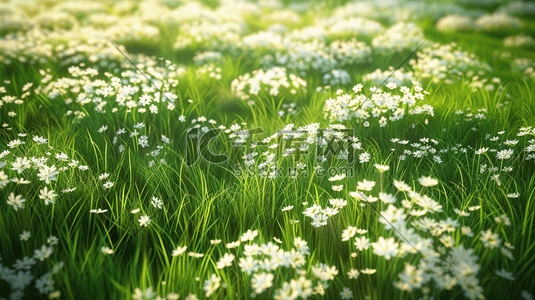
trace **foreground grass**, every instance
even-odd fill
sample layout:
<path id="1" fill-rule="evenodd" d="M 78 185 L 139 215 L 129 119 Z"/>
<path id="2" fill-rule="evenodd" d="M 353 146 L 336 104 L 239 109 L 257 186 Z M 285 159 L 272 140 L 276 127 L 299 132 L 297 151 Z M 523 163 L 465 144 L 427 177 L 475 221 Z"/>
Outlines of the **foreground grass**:
<path id="1" fill-rule="evenodd" d="M 349 194 L 364 179 L 377 182 L 372 195 L 384 192 L 395 194 L 400 202 L 404 194 L 394 187 L 393 180 L 402 180 L 414 189 L 434 199 L 443 206 L 440 217 L 458 219 L 474 233 L 471 240 L 456 232 L 452 240 L 475 250 L 479 256 L 481 284 L 489 298 L 504 299 L 535 287 L 535 244 L 533 239 L 535 179 L 533 161 L 525 161 L 524 151 L 533 135 L 522 136 L 514 147 L 515 156 L 509 160 L 497 160 L 494 152 L 476 156 L 473 151 L 485 147 L 499 149 L 486 137 L 500 135 L 500 142 L 516 138 L 519 128 L 535 125 L 532 84 L 515 75 L 503 85 L 503 92 L 473 91 L 459 83 L 452 85 L 424 83 L 429 94 L 424 101 L 435 108 L 435 117 L 408 117 L 386 127 L 366 126 L 356 121 L 346 122 L 346 127 L 356 128 L 356 135 L 372 158 L 368 163 L 352 163 L 355 173 L 336 183 L 345 185 L 342 192 L 333 191 L 328 176 L 320 176 L 314 169 L 314 154 L 307 157 L 307 176 L 269 178 L 250 175 L 237 176 L 233 163 L 239 163 L 241 152 L 227 164 L 216 165 L 201 161 L 192 166 L 187 166 L 184 143 L 191 123 L 178 121 L 182 114 L 189 121 L 202 116 L 227 126 L 243 122 L 248 129 L 262 127 L 266 138 L 291 122 L 299 126 L 318 122 L 323 129 L 330 123 L 322 117 L 325 100 L 335 96 L 335 88 L 325 93 L 314 92 L 321 82 L 316 74 L 307 75 L 307 94 L 281 99 L 260 96 L 252 107 L 234 98 L 228 88 L 231 79 L 256 68 L 227 57 L 222 67 L 225 73 L 221 82 L 201 82 L 190 72 L 175 89 L 179 111 L 167 111 L 162 103 L 158 115 L 100 113 L 87 109 L 82 122 L 66 114 L 67 105 L 40 95 L 21 105 L 8 128 L 0 131 L 0 151 L 8 149 L 8 143 L 18 138 L 17 133 L 28 133 L 26 144 L 11 150 L 6 170 L 16 157 L 43 157 L 63 153 L 89 167 L 88 171 L 66 170 L 49 186 L 57 191 L 77 187 L 73 192 L 61 194 L 54 205 L 45 205 L 39 198 L 41 184 L 37 180 L 0 191 L 0 198 L 7 199 L 10 192 L 26 195 L 25 209 L 15 212 L 10 205 L 0 205 L 0 243 L 3 262 L 12 262 L 25 256 L 31 257 L 52 235 L 59 239 L 50 259 L 36 265 L 36 273 L 45 274 L 61 261 L 65 264 L 54 277 L 55 287 L 66 299 L 131 299 L 136 288 L 145 290 L 151 287 L 160 295 L 175 293 L 184 297 L 191 293 L 204 297 L 203 283 L 214 272 L 226 286 L 215 291 L 213 298 L 241 299 L 251 297 L 251 279 L 236 263 L 224 269 L 215 268 L 224 253 L 240 253 L 225 248 L 225 244 L 237 241 L 249 229 L 258 230 L 257 244 L 274 243 L 273 237 L 281 239 L 283 249 L 290 249 L 298 236 L 307 241 L 311 252 L 303 270 L 309 272 L 318 261 L 335 267 L 339 274 L 325 291 L 325 299 L 338 298 L 343 287 L 351 288 L 356 299 L 406 299 L 425 296 L 422 291 L 403 292 L 393 286 L 406 261 L 415 263 L 422 257 L 418 253 L 407 259 L 395 257 L 390 260 L 374 255 L 371 250 L 357 252 L 352 242 L 341 241 L 342 232 L 350 226 L 366 229 L 371 241 L 396 235 L 390 230 L 386 230 L 379 213 L 388 207 L 383 202 L 363 203 Z M 126 147 L 121 154 L 113 140 L 114 133 L 123 127 L 131 131 L 140 122 L 144 123 L 143 133 L 164 147 L 165 163 L 150 164 L 149 150 L 125 139 L 120 141 Z M 314 228 L 302 212 L 313 204 L 326 206 L 333 197 L 347 200 L 347 205 L 323 227 Z M 13 83 L 10 94 L 20 94 L 22 85 L 40 80 L 36 67 L 27 72 L 22 64 L 1 69 Z M 445 150 L 439 163 L 431 155 L 418 158 L 409 155 L 403 160 L 398 157 L 423 137 L 437 140 L 436 150 Z M 504 259 L 498 251 L 485 248 L 480 243 L 481 232 L 490 228 L 512 246 L 513 261 Z M 374 65 L 364 66 L 351 74 L 358 81 L 363 73 L 390 66 L 404 56 L 374 58 Z M 458 286 L 449 291 L 432 288 L 427 294 L 438 299 L 454 299 L 463 297 Z M 301 110 L 294 116 L 276 116 L 284 101 L 297 103 Z M 274 282 L 277 287 L 297 277 L 296 271 L 276 272 Z M 376 269 L 377 273 L 352 280 L 345 276 L 350 269 Z M 212 150 L 219 153 L 231 153 L 230 138 L 222 137 Z M 484 167 L 513 167 L 511 172 L 500 172 L 499 182 L 488 172 L 479 171 Z M 422 189 L 417 180 L 424 176 L 438 178 L 438 185 Z M 503 268 L 515 274 L 515 281 L 504 280 L 493 272 Z M 33 135 L 44 136 L 54 149 L 31 142 Z M 481 206 L 462 220 L 453 209 L 467 210 L 474 206 Z M 469 118 L 466 114 L 485 107 L 485 119 Z M 107 172 L 114 187 L 106 189 L 98 176 Z M 149 215 L 152 223 L 142 228 L 138 220 L 141 215 Z M 508 216 L 511 225 L 496 224 L 495 217 Z M 179 246 L 187 246 L 187 253 L 175 256 L 170 254 Z M 150 204 L 153 196 L 164 201 L 160 210 Z M 390 171 L 380 174 L 373 164 L 389 165 Z M 41 296 L 33 287 L 25 293 L 28 299 Z M 29 230 L 32 236 L 28 241 L 20 241 L 19 234 Z M 404 146 L 390 142 L 394 138 L 411 141 Z M 481 45 L 481 56 L 490 61 L 488 49 Z M 27 179 L 38 178 L 27 169 L 21 176 Z M 101 247 L 110 247 L 115 253 L 104 256 Z M 271 289 L 257 298 L 274 298 Z M 103 214 L 87 213 L 96 208 L 107 209 Z M 9 284 L 1 281 L 0 290 L 10 291 Z M 205 255 L 199 258 L 188 256 L 189 251 Z M 170 144 L 161 143 L 162 134 L 170 139 Z M 520 193 L 518 198 L 510 199 L 507 194 Z M 438 38 L 450 39 L 430 30 Z M 209 242 L 220 238 L 220 245 Z M 295 208 L 283 212 L 288 205 Z M 348 91 L 351 86 L 339 86 Z"/>

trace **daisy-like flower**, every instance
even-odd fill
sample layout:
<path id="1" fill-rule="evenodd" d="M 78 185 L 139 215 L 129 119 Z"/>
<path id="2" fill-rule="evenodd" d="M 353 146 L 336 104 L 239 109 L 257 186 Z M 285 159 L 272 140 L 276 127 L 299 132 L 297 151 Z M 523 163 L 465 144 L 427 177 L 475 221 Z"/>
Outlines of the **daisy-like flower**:
<path id="1" fill-rule="evenodd" d="M 47 238 L 47 243 L 49 243 L 51 245 L 57 245 L 59 243 L 59 239 L 55 236 L 52 236 L 52 235 Z"/>
<path id="2" fill-rule="evenodd" d="M 480 240 L 483 242 L 485 247 L 489 247 L 492 248 L 496 247 L 500 245 L 501 241 L 499 238 L 498 234 L 493 233 L 490 228 L 486 231 L 482 231 L 481 234 Z"/>
<path id="3" fill-rule="evenodd" d="M 385 259 L 390 260 L 392 256 L 396 256 L 398 252 L 398 248 L 399 244 L 395 242 L 394 238 L 385 239 L 381 236 L 378 241 L 379 242 L 372 243 L 373 251 L 374 254 L 385 257 Z"/>
<path id="4" fill-rule="evenodd" d="M 206 294 L 205 295 L 206 297 L 210 297 L 220 286 L 220 284 L 221 278 L 218 277 L 214 274 L 212 274 L 210 278 L 211 279 L 206 280 L 203 285 L 203 290 L 204 290 Z"/>
<path id="5" fill-rule="evenodd" d="M 380 192 L 379 194 L 379 198 L 382 202 L 387 203 L 395 203 L 396 201 L 396 199 L 394 195 L 390 194 L 388 194 Z"/>
<path id="6" fill-rule="evenodd" d="M 350 288 L 346 287 L 344 287 L 340 293 L 341 299 L 345 300 L 354 298 L 353 297 L 353 292 Z"/>
<path id="7" fill-rule="evenodd" d="M 27 241 L 31 236 L 31 232 L 29 231 L 23 231 L 22 235 L 21 233 L 20 236 L 20 240 L 23 241 Z"/>
<path id="8" fill-rule="evenodd" d="M 380 173 L 381 173 L 385 172 L 389 170 L 389 166 L 388 165 L 384 165 L 374 164 L 375 168 L 377 168 Z"/>
<path id="9" fill-rule="evenodd" d="M 331 177 L 327 180 L 333 182 L 335 181 L 339 181 L 345 178 L 346 176 L 346 174 L 339 174 L 341 175 L 336 175 L 332 177 Z"/>
<path id="10" fill-rule="evenodd" d="M 250 229 L 240 237 L 240 240 L 243 242 L 248 241 L 252 241 L 257 235 L 258 237 L 258 230 L 251 231 Z"/>
<path id="11" fill-rule="evenodd" d="M 8 197 L 7 204 L 12 206 L 16 212 L 19 209 L 24 209 L 24 202 L 27 200 L 23 199 L 22 200 L 22 195 L 19 195 L 15 196 L 15 195 L 12 191 Z"/>
<path id="12" fill-rule="evenodd" d="M 287 211 L 291 210 L 294 206 L 289 206 L 282 208 L 281 211 Z"/>
<path id="13" fill-rule="evenodd" d="M 232 254 L 225 253 L 223 257 L 218 261 L 216 265 L 218 269 L 223 269 L 224 267 L 228 267 L 232 265 L 233 259 L 234 261 L 235 256 Z"/>
<path id="14" fill-rule="evenodd" d="M 358 182 L 357 186 L 357 190 L 371 191 L 374 186 L 375 186 L 376 182 L 372 181 L 363 180 L 362 182 Z"/>
<path id="15" fill-rule="evenodd" d="M 367 269 L 362 269 L 361 272 L 363 274 L 371 275 L 375 273 L 376 273 L 376 269 L 372 269 L 366 268 Z"/>
<path id="16" fill-rule="evenodd" d="M 109 189 L 114 186 L 114 183 L 110 181 L 108 181 L 103 184 L 103 188 L 108 189 Z"/>
<path id="17" fill-rule="evenodd" d="M 6 145 L 10 148 L 15 148 L 20 146 L 21 145 L 26 143 L 20 140 L 21 139 L 17 139 L 12 141 L 11 141 Z"/>
<path id="18" fill-rule="evenodd" d="M 146 227 L 150 224 L 151 220 L 150 219 L 147 215 L 143 215 L 143 217 L 142 215 L 138 221 L 140 224 L 140 226 L 144 226 Z"/>
<path id="19" fill-rule="evenodd" d="M 240 240 L 237 241 L 229 243 L 226 244 L 226 248 L 230 249 L 238 247 L 240 244 Z"/>
<path id="20" fill-rule="evenodd" d="M 204 256 L 204 254 L 203 253 L 189 252 L 188 255 L 195 258 L 200 258 Z"/>
<path id="21" fill-rule="evenodd" d="M 481 155 L 486 153 L 489 149 L 488 147 L 483 147 L 485 148 L 481 148 L 475 151 L 476 156 L 477 155 Z"/>
<path id="22" fill-rule="evenodd" d="M 45 189 L 40 190 L 40 193 L 39 198 L 45 201 L 45 205 L 48 205 L 50 203 L 55 204 L 55 197 L 58 195 L 54 193 L 54 190 L 52 190 L 48 191 L 48 187 L 43 188 Z"/>
<path id="23" fill-rule="evenodd" d="M 404 192 L 408 192 L 412 191 L 412 188 L 402 181 L 400 181 L 394 180 L 394 186 L 399 190 L 397 191 Z"/>
<path id="24" fill-rule="evenodd" d="M 268 288 L 272 287 L 273 283 L 274 275 L 270 273 L 264 273 L 254 274 L 252 279 L 251 281 L 253 290 L 254 289 L 255 294 L 260 294 L 263 292 Z"/>
<path id="25" fill-rule="evenodd" d="M 113 251 L 111 248 L 103 246 L 102 248 L 101 246 L 101 250 L 104 255 L 110 255 L 114 253 L 114 249 Z"/>
<path id="26" fill-rule="evenodd" d="M 43 261 L 51 256 L 53 252 L 53 247 L 47 247 L 46 245 L 42 245 L 41 249 L 38 249 L 34 251 L 34 258 L 38 260 Z"/>
<path id="27" fill-rule="evenodd" d="M 362 251 L 369 248 L 370 246 L 370 240 L 367 238 L 363 236 L 356 238 L 354 244 L 359 251 Z"/>
<path id="28" fill-rule="evenodd" d="M 343 230 L 342 235 L 342 241 L 347 241 L 355 235 L 357 231 L 357 227 L 349 226 L 347 229 Z"/>
<path id="29" fill-rule="evenodd" d="M 105 179 L 109 177 L 111 175 L 107 173 L 102 173 L 104 174 L 99 175 L 99 179 L 100 181 Z"/>
<path id="30" fill-rule="evenodd" d="M 352 269 L 352 267 L 348 273 L 347 273 L 349 277 L 349 279 L 357 279 L 360 274 L 360 272 L 356 269 Z"/>
<path id="31" fill-rule="evenodd" d="M 338 208 L 342 208 L 346 206 L 347 205 L 347 201 L 342 199 L 330 199 L 329 202 L 333 207 Z"/>
<path id="32" fill-rule="evenodd" d="M 5 171 L 0 171 L 0 189 L 4 187 L 10 182 L 9 177 L 3 172 Z"/>
<path id="33" fill-rule="evenodd" d="M 49 166 L 44 165 L 39 171 L 38 176 L 41 181 L 45 181 L 46 184 L 50 184 L 51 181 L 54 181 L 58 178 L 56 178 L 59 173 L 56 168 L 55 166 L 47 167 Z"/>
<path id="34" fill-rule="evenodd" d="M 337 186 L 333 185 L 332 188 L 334 191 L 342 191 L 343 187 L 343 185 L 339 185 Z"/>
<path id="35" fill-rule="evenodd" d="M 434 186 L 438 184 L 438 182 L 437 180 L 430 177 L 422 177 L 418 179 L 419 182 L 422 186 L 427 187 Z"/>
<path id="36" fill-rule="evenodd" d="M 172 255 L 173 257 L 182 255 L 186 251 L 187 247 L 188 246 L 184 246 L 182 247 L 178 246 L 174 251 L 173 249 Z"/>
<path id="37" fill-rule="evenodd" d="M 497 159 L 502 160 L 511 158 L 511 157 L 513 153 L 513 149 L 505 149 L 505 150 L 498 151 L 496 155 Z"/>
<path id="38" fill-rule="evenodd" d="M 161 200 L 156 197 L 152 197 L 152 199 L 151 203 L 155 208 L 162 209 L 163 204 L 162 200 Z"/>
<path id="39" fill-rule="evenodd" d="M 520 195 L 520 193 L 512 193 L 505 195 L 509 198 L 518 198 Z"/>
<path id="40" fill-rule="evenodd" d="M 157 296 L 157 292 L 156 294 L 152 289 L 152 287 L 148 287 L 144 292 L 140 289 L 138 288 L 135 289 L 134 294 L 132 297 L 134 300 L 138 300 L 153 299 Z"/>
<path id="41" fill-rule="evenodd" d="M 10 169 L 18 172 L 18 174 L 20 174 L 26 169 L 30 168 L 31 166 L 31 161 L 29 160 L 25 157 L 21 158 L 22 157 L 17 157 L 15 161 L 15 162 L 12 163 L 12 168 Z"/>

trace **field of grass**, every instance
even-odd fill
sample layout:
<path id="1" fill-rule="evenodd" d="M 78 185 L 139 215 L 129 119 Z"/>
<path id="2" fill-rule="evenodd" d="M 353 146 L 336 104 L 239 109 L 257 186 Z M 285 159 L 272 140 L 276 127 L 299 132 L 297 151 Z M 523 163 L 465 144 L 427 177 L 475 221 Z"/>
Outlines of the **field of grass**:
<path id="1" fill-rule="evenodd" d="M 535 41 L 535 7 L 529 3 L 501 1 L 394 2 L 206 1 L 200 2 L 161 0 L 96 2 L 39 0 L 0 2 L 0 299 L 532 299 L 535 291 Z"/>

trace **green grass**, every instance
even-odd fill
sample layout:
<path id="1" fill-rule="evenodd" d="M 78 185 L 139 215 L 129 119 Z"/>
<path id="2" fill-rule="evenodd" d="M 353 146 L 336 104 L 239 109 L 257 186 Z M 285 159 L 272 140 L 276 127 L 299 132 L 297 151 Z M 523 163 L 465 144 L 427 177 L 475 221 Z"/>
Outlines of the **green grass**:
<path id="1" fill-rule="evenodd" d="M 503 79 L 504 93 L 483 91 L 473 92 L 459 81 L 451 85 L 422 82 L 429 93 L 424 101 L 435 108 L 434 117 L 410 116 L 382 128 L 375 125 L 367 127 L 356 121 L 344 122 L 347 127 L 354 128 L 364 148 L 372 157 L 369 163 L 352 163 L 355 173 L 338 183 L 345 185 L 342 192 L 333 192 L 328 176 L 320 176 L 314 169 L 314 148 L 305 156 L 307 176 L 270 178 L 254 175 L 237 176 L 232 164 L 241 160 L 242 153 L 231 147 L 227 136 L 212 144 L 214 153 L 234 153 L 229 163 L 218 165 L 200 161 L 191 167 L 186 164 L 185 141 L 192 119 L 203 116 L 225 126 L 245 122 L 248 129 L 260 127 L 266 132 L 258 138 L 268 137 L 290 123 L 300 126 L 318 122 L 324 129 L 329 123 L 323 116 L 323 104 L 340 88 L 350 92 L 351 86 L 334 87 L 327 94 L 314 91 L 321 83 L 321 74 L 307 74 L 307 92 L 282 98 L 259 95 L 253 107 L 238 99 L 229 91 L 232 79 L 258 68 L 258 62 L 251 63 L 247 54 L 236 57 L 227 54 L 222 65 L 223 77 L 221 81 L 197 79 L 193 70 L 192 53 L 173 55 L 170 44 L 164 44 L 156 52 L 176 62 L 188 63 L 188 73 L 172 91 L 177 94 L 176 110 L 168 111 L 162 101 L 157 115 L 133 113 L 99 113 L 90 107 L 64 104 L 63 97 L 51 99 L 43 95 L 32 95 L 21 106 L 15 106 L 16 117 L 7 117 L 8 106 L 1 107 L 0 118 L 12 128 L 0 127 L 0 153 L 20 133 L 27 133 L 26 144 L 10 150 L 3 170 L 12 177 L 24 177 L 32 182 L 26 185 L 9 184 L 0 191 L 0 199 L 7 199 L 11 191 L 26 198 L 25 209 L 17 211 L 0 201 L 0 253 L 3 265 L 8 266 L 25 256 L 32 257 L 52 234 L 60 240 L 50 258 L 32 267 L 35 280 L 61 261 L 64 267 L 53 276 L 55 287 L 67 299 L 132 299 L 135 288 L 152 289 L 162 297 L 174 291 L 183 299 L 191 292 L 204 299 L 203 283 L 214 272 L 227 287 L 217 289 L 212 298 L 242 299 L 251 297 L 251 276 L 241 271 L 238 262 L 244 247 L 227 250 L 224 245 L 237 240 L 249 229 L 258 230 L 257 244 L 273 242 L 273 237 L 280 239 L 284 250 L 292 249 L 295 236 L 307 241 L 311 251 L 303 268 L 312 279 L 311 267 L 318 263 L 336 266 L 338 272 L 325 291 L 324 299 L 336 299 L 343 287 L 351 287 L 355 299 L 411 299 L 425 295 L 419 289 L 410 294 L 393 287 L 406 261 L 417 264 L 420 254 L 387 260 L 372 253 L 372 248 L 359 253 L 352 242 L 341 242 L 342 231 L 349 226 L 367 229 L 372 243 L 380 237 L 394 237 L 394 231 L 383 228 L 378 211 L 388 207 L 380 201 L 363 205 L 349 195 L 363 179 L 377 181 L 372 194 L 377 197 L 380 191 L 396 194 L 399 204 L 404 194 L 396 190 L 392 180 L 401 180 L 442 204 L 441 218 L 458 219 L 474 233 L 473 239 L 462 238 L 458 230 L 453 237 L 456 242 L 472 248 L 479 257 L 481 284 L 488 299 L 507 299 L 535 286 L 535 263 L 534 218 L 535 180 L 533 160 L 525 161 L 522 151 L 533 136 L 520 137 L 512 159 L 504 162 L 514 170 L 500 176 L 501 186 L 487 173 L 480 173 L 481 165 L 505 167 L 493 154 L 473 155 L 474 150 L 495 145 L 485 138 L 505 130 L 502 140 L 515 138 L 519 128 L 535 125 L 533 80 L 527 81 L 494 58 L 494 49 L 503 50 L 500 37 L 478 34 L 451 35 L 435 31 L 432 22 L 421 22 L 427 37 L 441 43 L 455 41 L 465 50 L 479 55 L 483 61 L 496 65 L 494 75 Z M 26 170 L 20 175 L 9 169 L 16 157 L 48 157 L 49 150 L 51 162 L 60 151 L 90 168 L 84 172 L 72 168 L 62 172 L 49 186 L 59 194 L 54 205 L 45 206 L 38 196 L 43 185 L 35 170 Z M 7 95 L 21 95 L 23 85 L 30 81 L 38 85 L 40 68 L 21 63 L 0 67 L 1 77 L 11 81 Z M 314 228 L 303 214 L 303 202 L 326 206 L 333 197 L 347 200 L 348 204 L 323 227 Z M 432 157 L 399 159 L 397 155 L 422 137 L 438 140 L 437 149 L 450 149 L 441 156 L 443 163 L 433 162 Z M 374 56 L 371 64 L 353 66 L 348 70 L 356 84 L 365 73 L 400 63 L 409 52 L 390 56 Z M 504 259 L 499 251 L 486 248 L 479 241 L 480 233 L 490 228 L 513 247 L 514 260 Z M 269 300 L 283 283 L 300 277 L 295 269 L 280 267 L 274 274 L 274 286 L 256 298 Z M 131 130 L 140 121 L 146 125 L 140 132 L 149 137 L 151 145 L 147 150 L 125 134 L 114 144 L 113 137 L 120 128 Z M 487 108 L 486 119 L 467 121 L 454 111 L 470 109 L 475 113 L 479 108 Z M 449 291 L 429 290 L 436 299 L 459 299 L 463 296 L 458 286 Z M 296 102 L 301 110 L 294 116 L 277 117 L 282 103 Z M 346 274 L 351 269 L 374 268 L 378 273 L 349 280 Z M 166 163 L 149 164 L 154 145 L 162 145 Z M 236 257 L 231 267 L 216 269 L 216 262 L 226 253 L 234 253 Z M 438 178 L 438 186 L 422 189 L 417 180 L 424 175 Z M 514 273 L 516 281 L 501 280 L 494 272 L 503 268 Z M 114 187 L 104 190 L 98 176 L 107 172 Z M 32 285 L 24 291 L 26 300 L 43 297 Z M 481 206 L 465 218 L 459 218 L 453 209 L 468 211 L 470 206 Z M 511 226 L 497 225 L 494 218 L 504 214 L 510 218 Z M 54 149 L 30 141 L 34 135 L 43 136 Z M 9 297 L 10 285 L 0 279 L 0 296 Z M 66 110 L 83 110 L 87 117 L 78 121 Z M 150 216 L 151 222 L 147 227 L 139 227 L 138 218 L 144 214 Z M 171 251 L 186 244 L 188 248 L 182 256 L 171 257 Z M 55 79 L 66 76 L 65 70 L 49 66 Z M 163 200 L 163 209 L 157 209 L 150 204 L 152 196 Z M 411 140 L 408 146 L 393 145 L 392 138 Z M 390 170 L 380 175 L 374 164 L 389 165 Z M 21 242 L 19 236 L 23 231 L 31 231 L 31 239 Z M 514 50 L 519 57 L 535 57 L 532 52 Z M 116 252 L 105 256 L 100 249 L 106 245 Z M 89 209 L 108 209 L 104 214 L 90 214 Z M 200 259 L 187 256 L 190 251 L 205 254 Z M 253 28 L 263 28 L 258 20 L 248 20 Z M 506 194 L 520 192 L 519 199 L 508 199 Z M 435 247 L 439 239 L 426 232 L 421 237 L 434 239 Z M 161 142 L 162 134 L 172 140 L 169 145 Z M 295 207 L 286 213 L 280 210 L 290 204 Z M 451 149 L 473 147 L 465 153 Z M 295 165 L 290 157 L 280 164 Z M 66 194 L 59 191 L 74 187 L 75 191 Z M 103 134 L 97 131 L 104 125 L 109 127 Z M 221 239 L 221 244 L 211 245 L 212 239 Z M 119 153 L 118 144 L 124 144 L 124 152 Z M 130 212 L 137 208 L 142 210 L 137 215 Z M 187 122 L 177 121 L 182 114 Z M 340 5 L 346 1 L 328 1 Z M 217 1 L 206 1 L 217 7 Z"/>

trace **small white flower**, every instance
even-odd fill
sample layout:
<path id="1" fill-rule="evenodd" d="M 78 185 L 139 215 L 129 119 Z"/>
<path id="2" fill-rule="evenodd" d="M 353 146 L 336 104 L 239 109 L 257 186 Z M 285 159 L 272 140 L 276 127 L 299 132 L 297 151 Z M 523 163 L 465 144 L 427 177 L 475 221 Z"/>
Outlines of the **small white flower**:
<path id="1" fill-rule="evenodd" d="M 140 227 L 141 226 L 147 227 L 150 223 L 151 221 L 150 219 L 147 215 L 143 215 L 143 217 L 142 215 L 138 221 L 140 223 Z"/>

